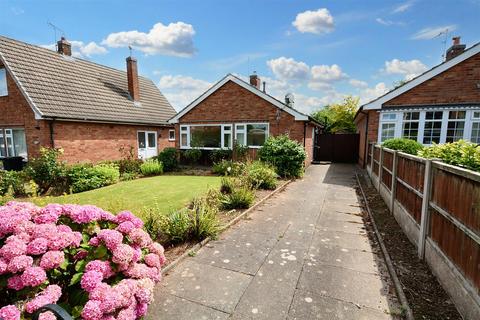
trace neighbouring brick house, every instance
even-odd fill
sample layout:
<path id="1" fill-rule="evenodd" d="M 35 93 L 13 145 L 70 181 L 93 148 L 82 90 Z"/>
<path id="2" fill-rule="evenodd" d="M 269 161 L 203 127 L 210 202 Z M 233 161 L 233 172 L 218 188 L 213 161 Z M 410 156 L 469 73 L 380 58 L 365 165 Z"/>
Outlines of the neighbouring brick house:
<path id="1" fill-rule="evenodd" d="M 64 159 L 70 163 L 119 159 L 123 156 L 121 149 L 128 150 L 133 147 L 135 155 L 144 158 L 157 155 L 158 151 L 167 146 L 174 146 L 174 129 L 166 121 L 176 114 L 174 110 L 152 81 L 146 78 L 138 76 L 136 59 L 131 57 L 127 58 L 127 71 L 121 71 L 80 59 L 71 56 L 71 45 L 63 38 L 57 44 L 58 48 L 57 52 L 0 36 L 0 127 L 0 157 L 22 156 L 26 159 L 37 156 L 41 147 L 64 148 Z"/>
<path id="2" fill-rule="evenodd" d="M 306 164 L 311 163 L 313 156 L 313 149 L 314 137 L 320 126 L 312 118 L 296 110 L 289 105 L 278 100 L 260 90 L 261 82 L 259 77 L 255 74 L 250 76 L 250 84 L 234 76 L 229 74 L 186 107 L 169 121 L 175 125 L 177 139 L 176 146 L 180 149 L 189 149 L 193 146 L 206 150 L 229 149 L 236 143 L 248 146 L 251 154 L 255 158 L 257 151 L 269 136 L 274 136 L 286 134 L 304 146 L 307 154 Z"/>
<path id="3" fill-rule="evenodd" d="M 465 51 L 466 45 L 460 44 L 460 38 L 455 36 L 453 44 L 447 51 L 445 61 L 399 87 L 368 103 L 361 106 L 355 118 L 357 130 L 360 135 L 359 164 L 365 166 L 367 143 L 372 142 L 380 143 L 391 138 L 409 138 L 426 145 L 456 141 L 462 139 L 480 144 L 480 42 Z"/>

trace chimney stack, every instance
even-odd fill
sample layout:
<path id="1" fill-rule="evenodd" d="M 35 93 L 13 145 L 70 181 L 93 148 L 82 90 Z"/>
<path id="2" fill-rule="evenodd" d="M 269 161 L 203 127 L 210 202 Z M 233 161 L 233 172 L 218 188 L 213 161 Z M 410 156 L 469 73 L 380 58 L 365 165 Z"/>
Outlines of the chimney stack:
<path id="1" fill-rule="evenodd" d="M 260 79 L 257 75 L 255 71 L 254 71 L 252 75 L 250 75 L 250 84 L 255 87 L 259 90 L 261 89 L 261 81 Z"/>
<path id="2" fill-rule="evenodd" d="M 137 62 L 136 58 L 129 56 L 126 60 L 127 67 L 128 89 L 130 95 L 134 102 L 135 101 L 139 101 L 140 99 L 139 88 L 139 83 L 137 66 Z"/>
<path id="3" fill-rule="evenodd" d="M 62 36 L 60 40 L 57 43 L 57 52 L 66 56 L 71 56 L 72 54 L 71 48 L 71 44 L 67 41 L 65 37 Z"/>
<path id="4" fill-rule="evenodd" d="M 446 61 L 448 61 L 463 53 L 465 51 L 466 45 L 464 44 L 460 44 L 460 37 L 458 36 L 452 38 L 453 42 L 452 46 L 448 49 L 447 48 L 446 57 Z"/>

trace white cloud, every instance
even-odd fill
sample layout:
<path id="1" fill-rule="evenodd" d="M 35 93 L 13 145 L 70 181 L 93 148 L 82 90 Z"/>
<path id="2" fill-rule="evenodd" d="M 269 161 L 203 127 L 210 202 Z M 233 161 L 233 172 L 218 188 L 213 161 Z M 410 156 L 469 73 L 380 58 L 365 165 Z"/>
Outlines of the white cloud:
<path id="1" fill-rule="evenodd" d="M 402 4 L 397 6 L 397 7 L 393 9 L 392 13 L 401 13 L 407 11 L 413 5 L 413 1 L 409 1 L 407 2 Z"/>
<path id="2" fill-rule="evenodd" d="M 193 38 L 195 31 L 192 25 L 182 22 L 177 22 L 166 25 L 160 23 L 156 23 L 151 30 L 147 33 L 134 30 L 114 33 L 109 34 L 103 41 L 102 44 L 115 48 L 132 46 L 135 49 L 143 52 L 148 55 L 152 55 L 159 54 L 184 57 L 189 57 L 193 55 L 195 51 L 193 42 Z"/>
<path id="3" fill-rule="evenodd" d="M 411 38 L 415 40 L 427 40 L 432 39 L 440 35 L 445 33 L 446 31 L 451 32 L 457 29 L 457 25 L 444 25 L 446 26 L 431 27 L 425 28 L 421 30 L 414 34 Z"/>
<path id="4" fill-rule="evenodd" d="M 380 24 L 387 26 L 391 26 L 394 25 L 399 26 L 403 26 L 406 24 L 403 22 L 399 22 L 386 19 L 381 18 L 377 18 L 374 20 Z"/>
<path id="5" fill-rule="evenodd" d="M 316 34 L 329 33 L 334 30 L 334 20 L 328 9 L 322 8 L 315 11 L 310 11 L 310 10 L 297 14 L 295 21 L 291 23 L 296 29 L 302 33 L 312 33 Z"/>
<path id="6" fill-rule="evenodd" d="M 349 82 L 353 87 L 358 88 L 364 88 L 368 87 L 368 83 L 367 82 L 355 79 L 350 79 Z"/>
<path id="7" fill-rule="evenodd" d="M 393 60 L 385 62 L 385 72 L 388 74 L 398 74 L 405 75 L 405 80 L 409 80 L 424 72 L 429 68 L 420 61 L 415 59 L 407 61 L 402 61 L 398 59 L 393 59 Z"/>
<path id="8" fill-rule="evenodd" d="M 161 77 L 158 83 L 158 87 L 177 111 L 182 109 L 207 90 L 212 86 L 212 83 L 204 80 L 194 78 L 189 76 L 177 75 L 166 75 Z"/>
<path id="9" fill-rule="evenodd" d="M 334 64 L 330 66 L 326 65 L 315 65 L 311 67 L 312 80 L 315 82 L 323 82 L 327 83 L 337 81 L 344 79 L 348 77 L 341 69 L 338 65 Z"/>
<path id="10" fill-rule="evenodd" d="M 73 40 L 69 41 L 71 45 L 72 49 L 72 56 L 74 57 L 81 58 L 90 57 L 94 55 L 98 55 L 105 54 L 108 52 L 106 48 L 99 45 L 93 41 L 86 44 L 83 41 Z M 55 44 L 51 44 L 47 45 L 42 45 L 40 46 L 54 51 L 57 49 Z"/>
<path id="11" fill-rule="evenodd" d="M 310 71 L 309 67 L 305 62 L 297 61 L 292 58 L 280 57 L 281 58 L 273 59 L 267 61 L 267 65 L 268 65 L 276 77 L 284 80 L 287 79 L 291 79 L 304 80 L 308 78 Z"/>
<path id="12" fill-rule="evenodd" d="M 391 91 L 389 89 L 384 82 L 380 82 L 373 87 L 371 88 L 366 88 L 361 91 L 359 96 L 360 98 L 360 104 L 364 104 L 373 100 L 383 95 L 389 91 Z"/>

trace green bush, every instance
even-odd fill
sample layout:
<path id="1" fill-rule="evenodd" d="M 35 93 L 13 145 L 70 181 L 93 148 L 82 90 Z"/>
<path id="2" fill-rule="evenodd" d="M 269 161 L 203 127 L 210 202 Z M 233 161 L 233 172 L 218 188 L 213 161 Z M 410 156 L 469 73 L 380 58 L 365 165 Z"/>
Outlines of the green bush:
<path id="1" fill-rule="evenodd" d="M 159 175 L 163 173 L 163 164 L 157 160 L 155 159 L 148 159 L 140 166 L 140 170 L 142 174 L 142 175 L 147 176 Z"/>
<path id="2" fill-rule="evenodd" d="M 220 196 L 220 200 L 222 208 L 226 210 L 237 209 L 245 209 L 250 207 L 253 203 L 255 199 L 255 194 L 253 190 L 245 186 L 240 187 L 236 188 L 229 194 L 224 194 Z"/>
<path id="3" fill-rule="evenodd" d="M 255 161 L 247 165 L 245 178 L 247 182 L 252 188 L 259 189 L 263 189 L 272 190 L 277 187 L 277 175 L 273 167 L 267 164 L 260 161 Z"/>
<path id="4" fill-rule="evenodd" d="M 68 180 L 71 191 L 74 193 L 82 192 L 99 188 L 116 183 L 119 181 L 120 174 L 117 166 L 112 164 L 107 164 L 105 163 L 96 165 L 88 164 L 80 164 L 74 165 L 68 168 L 67 173 Z"/>
<path id="5" fill-rule="evenodd" d="M 213 164 L 212 171 L 215 174 L 226 176 L 237 176 L 241 175 L 245 172 L 246 164 L 242 162 L 234 162 L 230 160 L 223 160 L 221 161 Z"/>
<path id="6" fill-rule="evenodd" d="M 7 194 L 10 190 L 12 196 L 25 196 L 27 193 L 25 186 L 27 179 L 25 172 L 21 171 L 12 171 L 0 170 L 0 195 L 3 196 Z"/>
<path id="7" fill-rule="evenodd" d="M 233 179 L 232 178 L 224 177 L 221 179 L 220 192 L 223 194 L 228 194 L 232 193 L 235 188 L 235 183 Z"/>
<path id="8" fill-rule="evenodd" d="M 247 159 L 249 147 L 241 144 L 235 143 L 233 147 L 233 155 L 232 153 L 233 160 L 238 161 L 244 161 Z"/>
<path id="9" fill-rule="evenodd" d="M 203 198 L 198 198 L 193 201 L 193 208 L 191 212 L 191 237 L 198 240 L 202 240 L 208 237 L 216 238 L 220 230 L 220 223 L 217 217 L 218 210 L 217 207 L 209 205 L 207 200 Z"/>
<path id="10" fill-rule="evenodd" d="M 195 165 L 201 157 L 202 155 L 202 153 L 200 149 L 189 149 L 184 151 L 184 156 L 190 164 Z"/>
<path id="11" fill-rule="evenodd" d="M 222 149 L 215 149 L 217 150 L 212 150 L 209 155 L 209 156 L 213 163 L 215 163 L 224 160 L 230 160 L 232 157 L 232 150 Z"/>
<path id="12" fill-rule="evenodd" d="M 38 186 L 40 193 L 44 193 L 54 188 L 53 192 L 61 193 L 68 190 L 67 177 L 66 172 L 67 172 L 65 163 L 59 160 L 60 155 L 64 153 L 62 149 L 48 148 L 42 148 L 40 150 L 40 157 L 30 160 L 25 170 L 27 174 Z"/>
<path id="13" fill-rule="evenodd" d="M 464 167 L 476 171 L 480 171 L 480 147 L 476 144 L 462 140 L 457 141 L 457 142 L 441 144 L 435 144 L 429 147 L 426 147 L 418 152 L 419 156 L 426 158 L 439 158 L 445 163 Z"/>
<path id="14" fill-rule="evenodd" d="M 124 172 L 124 173 L 120 175 L 120 181 L 129 181 L 137 179 L 139 176 L 139 174 L 134 172 Z"/>
<path id="15" fill-rule="evenodd" d="M 171 243 L 180 243 L 189 240 L 191 231 L 190 209 L 184 208 L 185 209 L 171 211 L 165 214 L 161 214 L 158 218 L 158 229 L 160 232 L 160 238 L 162 242 Z"/>
<path id="16" fill-rule="evenodd" d="M 258 152 L 260 160 L 270 164 L 274 166 L 278 174 L 283 177 L 300 177 L 303 175 L 304 167 L 304 162 L 306 158 L 306 153 L 303 147 L 296 141 L 289 139 L 289 137 L 285 135 L 274 137 L 269 137 L 262 148 Z"/>
<path id="17" fill-rule="evenodd" d="M 178 166 L 178 159 L 177 152 L 176 148 L 171 147 L 167 147 L 161 151 L 157 158 L 163 164 L 163 168 L 165 172 L 169 172 L 177 170 Z"/>
<path id="18" fill-rule="evenodd" d="M 397 150 L 406 153 L 414 155 L 417 155 L 418 151 L 420 151 L 423 147 L 423 145 L 414 140 L 402 138 L 397 138 L 393 139 L 389 139 L 384 142 L 383 142 L 382 146 L 393 150 Z"/>
<path id="19" fill-rule="evenodd" d="M 118 165 L 119 171 L 121 175 L 126 174 L 124 173 L 133 174 L 138 174 L 142 171 L 140 171 L 140 167 L 142 164 L 144 162 L 140 159 L 135 159 L 125 158 L 127 159 L 123 159 L 113 162 Z"/>

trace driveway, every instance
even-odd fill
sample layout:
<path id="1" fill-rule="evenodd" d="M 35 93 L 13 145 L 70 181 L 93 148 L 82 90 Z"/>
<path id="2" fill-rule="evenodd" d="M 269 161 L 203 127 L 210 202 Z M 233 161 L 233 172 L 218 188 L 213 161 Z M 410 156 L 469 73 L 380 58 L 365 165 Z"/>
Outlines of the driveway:
<path id="1" fill-rule="evenodd" d="M 211 242 L 199 251 L 196 256 L 187 258 L 165 277 L 155 292 L 155 301 L 150 307 L 147 319 L 361 319 L 393 319 L 400 309 L 397 302 L 381 256 L 375 243 L 369 239 L 362 217 L 362 212 L 356 193 L 354 175 L 356 168 L 352 165 L 333 164 L 309 166 L 304 179 L 293 182 L 282 192 L 271 198 L 253 212 L 250 216 L 222 234 L 219 240 Z"/>

